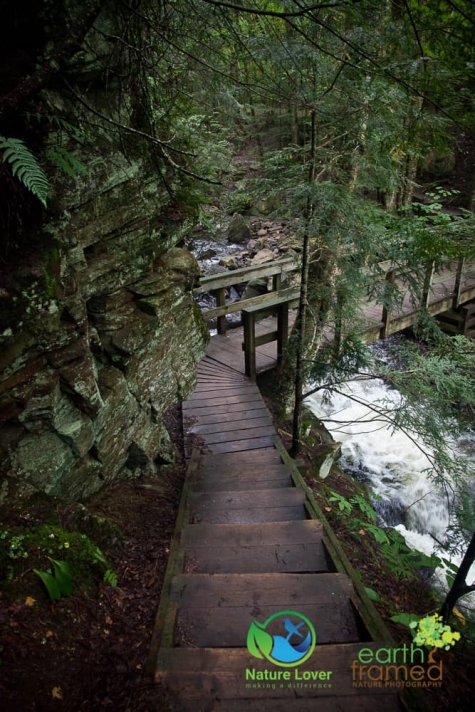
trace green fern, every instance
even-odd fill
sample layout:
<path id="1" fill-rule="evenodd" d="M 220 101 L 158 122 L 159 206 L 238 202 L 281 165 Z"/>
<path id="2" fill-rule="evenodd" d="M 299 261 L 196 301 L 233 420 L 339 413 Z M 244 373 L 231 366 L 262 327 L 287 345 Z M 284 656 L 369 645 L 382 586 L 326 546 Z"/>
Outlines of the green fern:
<path id="1" fill-rule="evenodd" d="M 48 180 L 44 172 L 35 157 L 22 140 L 14 138 L 6 138 L 0 135 L 0 149 L 4 163 L 9 163 L 11 167 L 13 175 L 17 177 L 29 191 L 39 199 L 46 208 L 47 206 L 47 198 L 50 188 Z"/>

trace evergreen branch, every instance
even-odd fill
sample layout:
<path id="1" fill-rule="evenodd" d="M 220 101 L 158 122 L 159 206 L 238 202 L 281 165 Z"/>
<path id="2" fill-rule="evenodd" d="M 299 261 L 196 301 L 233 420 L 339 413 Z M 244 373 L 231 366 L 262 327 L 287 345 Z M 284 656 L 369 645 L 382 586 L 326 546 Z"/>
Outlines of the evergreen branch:
<path id="1" fill-rule="evenodd" d="M 64 77 L 64 80 L 70 90 L 77 100 L 89 111 L 103 120 L 119 129 L 146 139 L 155 145 L 159 146 L 166 161 L 178 171 L 203 182 L 215 185 L 221 185 L 221 182 L 210 179 L 195 173 L 179 165 L 168 155 L 167 150 L 180 154 L 194 157 L 195 154 L 178 149 L 163 141 L 145 132 L 126 125 L 107 116 L 93 107 L 86 101 L 82 95 L 75 91 L 69 82 Z"/>
<path id="2" fill-rule="evenodd" d="M 281 12 L 270 10 L 259 9 L 250 7 L 241 6 L 219 0 L 202 0 L 207 4 L 217 7 L 223 7 L 254 15 L 282 18 L 302 17 L 311 12 L 324 9 L 333 9 L 339 7 L 347 7 L 352 5 L 356 2 L 360 2 L 363 0 L 356 0 L 352 3 L 346 2 L 341 2 L 323 3 L 307 7 L 294 12 L 288 11 Z"/>

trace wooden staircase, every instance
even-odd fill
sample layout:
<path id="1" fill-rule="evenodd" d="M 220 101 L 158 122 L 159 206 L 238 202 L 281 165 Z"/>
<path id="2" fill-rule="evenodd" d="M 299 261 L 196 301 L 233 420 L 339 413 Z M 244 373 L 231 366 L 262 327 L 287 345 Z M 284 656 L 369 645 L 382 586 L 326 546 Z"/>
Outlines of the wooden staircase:
<path id="1" fill-rule="evenodd" d="M 350 578 L 335 558 L 334 550 L 314 512 L 296 472 L 285 458 L 267 410 L 256 386 L 231 368 L 207 358 L 200 365 L 196 391 L 183 407 L 187 439 L 194 444 L 157 620 L 150 658 L 156 682 L 163 684 L 175 698 L 175 710 L 198 712 L 254 710 L 280 712 L 327 711 L 394 712 L 403 708 L 394 688 L 373 688 L 367 690 L 352 686 L 351 664 L 362 647 L 382 647 L 386 641 L 374 642 L 360 615 L 360 598 Z M 318 640 L 312 656 L 298 668 L 299 679 L 295 679 L 295 668 L 280 667 L 252 656 L 246 648 L 247 631 L 254 619 L 261 623 L 278 611 L 296 611 L 312 621 Z M 254 683 L 246 678 L 246 669 L 291 671 L 292 681 Z M 201 453 L 196 449 L 197 438 L 201 438 Z M 319 677 L 316 670 L 328 673 Z"/>

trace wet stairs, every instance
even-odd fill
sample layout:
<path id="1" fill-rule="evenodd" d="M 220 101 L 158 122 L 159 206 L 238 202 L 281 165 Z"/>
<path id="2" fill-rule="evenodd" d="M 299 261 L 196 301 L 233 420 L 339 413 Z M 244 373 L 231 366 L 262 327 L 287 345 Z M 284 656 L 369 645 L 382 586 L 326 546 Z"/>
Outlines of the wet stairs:
<path id="1" fill-rule="evenodd" d="M 360 614 L 362 608 L 359 596 L 313 508 L 300 477 L 284 451 L 257 386 L 233 368 L 208 357 L 199 365 L 197 387 L 183 407 L 184 424 L 191 457 L 154 634 L 152 653 L 155 680 L 166 687 L 175 700 L 173 709 L 194 712 L 257 710 L 278 712 L 329 711 L 391 712 L 404 709 L 394 688 L 362 689 L 353 685 L 350 666 L 362 647 L 379 648 L 385 641 L 374 642 Z M 296 667 L 280 667 L 251 655 L 246 648 L 247 633 L 254 619 L 261 623 L 279 611 L 297 612 L 311 620 L 317 635 L 316 647 L 309 659 Z M 279 681 L 246 679 L 246 669 L 290 672 Z"/>

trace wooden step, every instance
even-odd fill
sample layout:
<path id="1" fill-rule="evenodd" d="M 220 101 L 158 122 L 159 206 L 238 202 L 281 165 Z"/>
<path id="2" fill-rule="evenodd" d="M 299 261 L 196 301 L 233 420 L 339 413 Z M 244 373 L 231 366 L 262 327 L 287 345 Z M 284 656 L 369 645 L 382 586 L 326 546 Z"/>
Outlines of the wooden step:
<path id="1" fill-rule="evenodd" d="M 339 698 L 350 698 L 353 703 L 344 708 L 344 712 L 352 712 L 357 709 L 357 697 L 369 697 L 367 690 L 353 686 L 352 673 L 352 662 L 356 660 L 362 647 L 361 643 L 355 643 L 319 646 L 318 641 L 313 656 L 297 668 L 300 678 L 306 672 L 320 671 L 331 674 L 328 681 L 295 681 L 292 668 L 292 683 L 259 684 L 252 688 L 252 682 L 246 681 L 246 669 L 265 670 L 271 667 L 270 663 L 256 659 L 244 649 L 201 649 L 171 648 L 160 651 L 155 679 L 180 695 L 180 699 L 195 700 L 196 710 L 205 702 L 211 705 L 205 709 L 213 710 L 212 700 L 220 700 L 222 710 L 229 712 L 232 708 L 227 705 L 227 700 L 246 699 L 267 703 L 271 700 L 286 699 L 288 712 L 292 712 L 293 700 L 313 698 L 315 712 L 320 709 L 320 702 L 329 697 L 333 705 L 335 695 Z M 374 700 L 374 705 L 363 707 L 371 712 L 385 712 L 399 707 L 390 707 L 390 698 L 398 695 L 398 689 L 393 687 L 373 687 L 370 698 Z M 377 643 L 365 643 L 364 647 L 376 650 L 383 646 Z"/>
<path id="2" fill-rule="evenodd" d="M 305 495 L 299 488 L 293 487 L 263 490 L 249 490 L 233 492 L 191 492 L 189 498 L 190 523 L 208 522 L 213 523 L 246 523 L 293 520 L 305 518 L 305 510 L 303 506 Z"/>
<path id="3" fill-rule="evenodd" d="M 236 480 L 244 482 L 247 481 L 251 483 L 250 489 L 254 483 L 258 483 L 269 478 L 288 475 L 290 472 L 289 468 L 281 462 L 273 461 L 274 462 L 263 464 L 258 462 L 254 463 L 240 463 L 219 467 L 203 467 L 197 471 L 196 478 L 210 482 L 214 481 L 218 482 L 226 480 Z"/>
<path id="4" fill-rule="evenodd" d="M 240 452 L 251 451 L 255 449 L 260 449 L 268 447 L 272 447 L 278 438 L 277 434 L 265 436 L 250 439 L 246 439 L 230 442 L 209 444 L 208 447 L 211 452 L 215 454 L 222 453 Z"/>
<path id="5" fill-rule="evenodd" d="M 295 522 L 265 523 L 240 525 L 240 524 L 229 525 L 213 524 L 194 524 L 187 527 L 182 536 L 182 542 L 184 546 L 195 543 L 200 546 L 250 546 L 280 544 L 296 544 L 317 543 L 321 542 L 323 529 L 322 524 L 315 520 L 303 520 Z"/>
<path id="6" fill-rule="evenodd" d="M 273 426 L 272 420 L 268 414 L 263 414 L 262 411 L 251 411 L 257 413 L 256 417 L 250 417 L 240 418 L 231 422 L 224 422 L 202 423 L 200 419 L 198 424 L 191 427 L 191 432 L 202 434 L 208 434 L 230 432 L 237 432 L 245 429 Z"/>
<path id="7" fill-rule="evenodd" d="M 249 490 L 250 482 L 246 481 L 242 482 L 238 480 L 208 481 L 205 480 L 201 481 L 197 480 L 190 484 L 190 491 L 195 492 L 239 492 Z M 267 489 L 280 489 L 292 487 L 293 483 L 290 475 L 282 477 L 277 477 L 273 479 L 266 479 L 259 484 Z"/>
<path id="8" fill-rule="evenodd" d="M 226 379 L 216 379 L 211 377 L 203 379 L 199 375 L 193 394 L 216 390 L 220 392 L 223 390 L 237 388 L 244 388 L 249 386 L 244 382 L 240 383 Z"/>
<path id="9" fill-rule="evenodd" d="M 267 574 L 179 574 L 172 580 L 170 598 L 180 606 L 200 608 L 222 608 L 245 607 L 253 611 L 255 617 L 260 616 L 260 606 L 272 606 L 275 610 L 284 609 L 300 610 L 299 606 L 321 604 L 333 599 L 350 596 L 354 593 L 352 583 L 346 575 L 337 573 L 317 574 L 292 574 L 271 573 Z"/>
<path id="10" fill-rule="evenodd" d="M 276 432 L 273 424 L 269 423 L 265 425 L 258 426 L 249 421 L 242 421 L 241 427 L 228 430 L 226 429 L 221 432 L 213 432 L 209 433 L 193 429 L 192 432 L 196 432 L 201 438 L 206 445 L 211 445 L 217 443 L 230 443 L 239 441 L 265 437 L 270 436 L 276 436 Z"/>
<path id="11" fill-rule="evenodd" d="M 249 410 L 253 410 L 263 407 L 263 400 L 258 396 L 251 396 L 251 400 L 249 401 L 238 400 L 237 402 L 211 406 L 202 406 L 196 407 L 192 404 L 182 403 L 182 408 L 184 416 L 196 416 L 207 415 L 210 413 L 222 415 L 228 413 L 235 413 Z M 208 413 L 206 410 L 208 407 Z"/>
<path id="12" fill-rule="evenodd" d="M 328 565 L 324 548 L 321 542 L 316 544 L 284 544 L 258 545 L 246 547 L 240 546 L 223 546 L 205 547 L 192 544 L 184 547 L 186 556 L 185 572 L 202 573 L 302 573 L 308 572 L 315 573 L 328 571 Z"/>
<path id="13" fill-rule="evenodd" d="M 245 648 L 248 628 L 256 617 L 252 606 L 224 608 L 196 608 L 191 605 L 178 609 L 176 621 L 176 643 L 179 647 L 218 648 Z M 358 628 L 350 599 L 345 595 L 340 596 L 334 595 L 327 600 L 312 604 L 299 604 L 297 611 L 306 616 L 318 627 L 317 636 L 317 644 L 322 645 L 356 642 L 360 640 Z M 259 621 L 263 621 L 276 612 L 276 606 L 259 606 Z M 330 574 L 321 574 L 322 577 Z"/>
<path id="14" fill-rule="evenodd" d="M 182 544 L 190 570 L 197 573 L 278 573 L 319 572 L 328 571 L 328 563 L 322 540 L 322 530 L 320 526 L 303 532 L 299 538 L 304 538 L 310 541 L 290 543 L 292 531 L 286 524 L 276 525 L 271 523 L 266 525 L 243 525 L 239 526 L 213 525 L 191 525 L 186 529 L 182 538 Z M 296 527 L 297 532 L 302 531 L 297 522 L 292 522 Z M 210 537 L 210 532 L 214 532 L 214 538 Z M 231 529 L 233 536 L 225 529 Z M 287 535 L 283 535 L 282 528 Z"/>
<path id="15" fill-rule="evenodd" d="M 217 413 L 215 409 L 208 413 L 200 413 L 198 417 L 193 418 L 195 424 L 199 426 L 210 424 L 230 423 L 231 424 L 262 417 L 269 417 L 268 411 L 264 404 L 256 401 L 254 404 L 248 404 L 249 407 L 239 409 L 224 413 Z M 185 416 L 184 420 L 186 425 L 188 418 Z"/>
<path id="16" fill-rule="evenodd" d="M 295 487 L 291 487 L 277 492 L 270 490 L 263 489 L 253 490 L 248 490 L 236 493 L 228 493 L 224 492 L 220 493 L 193 493 L 190 497 L 190 506 L 197 510 L 211 510 L 227 508 L 227 509 L 244 508 L 263 508 L 281 506 L 291 506 L 302 503 L 306 500 L 305 493 L 299 488 Z"/>
<path id="17" fill-rule="evenodd" d="M 260 396 L 255 386 L 251 384 L 247 385 L 228 386 L 219 390 L 218 392 L 212 387 L 205 389 L 195 390 L 191 396 L 186 401 L 187 404 L 193 403 L 195 405 L 202 401 L 207 401 L 211 398 L 215 401 L 217 396 L 220 401 L 229 397 L 236 396 L 245 396 L 252 394 Z"/>
<path id="18" fill-rule="evenodd" d="M 230 465 L 240 464 L 271 463 L 276 462 L 283 463 L 278 451 L 273 445 L 248 453 L 244 452 L 223 454 L 222 455 L 204 454 L 201 458 L 200 465 L 204 467 L 215 467 L 226 468 Z"/>
<path id="19" fill-rule="evenodd" d="M 262 402 L 262 396 L 252 388 L 248 389 L 237 395 L 231 395 L 224 397 L 214 397 L 204 398 L 196 401 L 192 400 L 184 401 L 182 404 L 183 411 L 188 414 L 191 411 L 199 411 L 204 408 L 218 407 L 226 408 L 230 405 L 248 404 L 254 402 Z"/>

